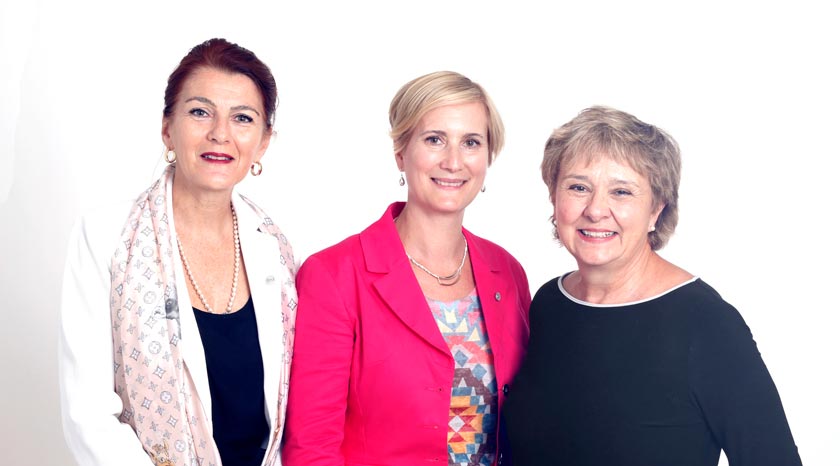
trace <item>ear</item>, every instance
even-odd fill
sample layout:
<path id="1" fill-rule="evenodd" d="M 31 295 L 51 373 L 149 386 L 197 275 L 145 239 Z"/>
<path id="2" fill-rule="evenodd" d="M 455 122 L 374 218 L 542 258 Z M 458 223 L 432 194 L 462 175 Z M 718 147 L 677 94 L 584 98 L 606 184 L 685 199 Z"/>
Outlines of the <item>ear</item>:
<path id="1" fill-rule="evenodd" d="M 269 131 L 264 132 L 262 140 L 260 143 L 257 154 L 254 161 L 260 161 L 264 155 L 272 139 L 273 131 L 269 130 Z"/>
<path id="2" fill-rule="evenodd" d="M 162 125 L 161 132 L 162 140 L 167 149 L 172 148 L 172 143 L 170 133 L 170 123 L 168 118 L 164 116 L 162 120 Z"/>
<path id="3" fill-rule="evenodd" d="M 404 158 L 402 153 L 401 151 L 399 152 L 395 152 L 394 154 L 396 163 L 398 167 L 399 171 L 403 172 L 404 170 Z"/>
<path id="4" fill-rule="evenodd" d="M 660 204 L 656 206 L 651 214 L 651 220 L 650 224 L 655 226 L 658 220 L 658 218 L 661 214 L 666 204 L 662 203 L 660 203 Z"/>

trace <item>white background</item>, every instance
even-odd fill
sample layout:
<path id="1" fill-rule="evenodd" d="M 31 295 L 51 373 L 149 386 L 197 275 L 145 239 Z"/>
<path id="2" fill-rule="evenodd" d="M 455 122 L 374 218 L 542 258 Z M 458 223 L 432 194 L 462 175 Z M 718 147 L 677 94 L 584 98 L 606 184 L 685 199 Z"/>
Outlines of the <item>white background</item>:
<path id="1" fill-rule="evenodd" d="M 300 259 L 362 229 L 380 215 L 390 201 L 404 199 L 388 136 L 387 110 L 391 97 L 405 81 L 442 68 L 458 71 L 484 85 L 494 99 L 507 126 L 507 144 L 487 179 L 487 189 L 468 210 L 466 227 L 510 250 L 524 264 L 533 288 L 575 266 L 568 254 L 553 243 L 547 218 L 552 212 L 539 173 L 543 145 L 551 130 L 593 103 L 617 107 L 670 131 L 684 150 L 679 229 L 662 255 L 710 283 L 744 314 L 780 392 L 805 465 L 839 465 L 838 303 L 838 143 L 839 127 L 838 17 L 825 2 L 571 2 L 520 2 L 456 1 L 162 2 L 2 1 L 0 39 L 0 286 L 2 301 L 0 332 L 0 463 L 12 465 L 71 465 L 61 434 L 56 377 L 56 339 L 59 293 L 68 232 L 75 217 L 96 205 L 131 198 L 148 186 L 161 170 L 160 118 L 166 77 L 191 46 L 218 35 L 250 48 L 273 69 L 280 91 L 275 138 L 264 161 L 264 175 L 247 179 L 242 188 L 274 217 L 292 239 Z"/>

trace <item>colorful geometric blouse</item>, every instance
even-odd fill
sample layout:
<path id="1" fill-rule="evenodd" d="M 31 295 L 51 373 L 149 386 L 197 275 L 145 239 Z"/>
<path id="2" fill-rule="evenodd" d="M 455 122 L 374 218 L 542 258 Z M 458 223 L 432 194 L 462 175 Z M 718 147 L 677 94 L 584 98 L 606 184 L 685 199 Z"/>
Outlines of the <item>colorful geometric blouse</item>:
<path id="1" fill-rule="evenodd" d="M 492 465 L 496 448 L 497 390 L 492 353 L 478 297 L 474 288 L 465 298 L 448 303 L 427 298 L 429 306 L 441 332 L 452 353 L 455 363 L 455 373 L 452 387 L 448 441 L 449 466 Z"/>

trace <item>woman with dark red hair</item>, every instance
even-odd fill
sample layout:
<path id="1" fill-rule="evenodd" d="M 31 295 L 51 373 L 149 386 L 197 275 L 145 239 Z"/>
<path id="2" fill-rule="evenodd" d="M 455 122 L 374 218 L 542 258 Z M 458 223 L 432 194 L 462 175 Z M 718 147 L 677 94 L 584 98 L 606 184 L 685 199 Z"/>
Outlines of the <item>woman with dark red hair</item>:
<path id="1" fill-rule="evenodd" d="M 261 159 L 269 145 L 276 102 L 276 83 L 268 67 L 248 50 L 219 38 L 194 46 L 168 78 L 161 132 L 169 165 L 155 183 L 130 204 L 87 215 L 75 226 L 67 260 L 62 301 L 59 354 L 62 413 L 66 440 L 77 462 L 86 465 L 255 465 L 279 463 L 279 440 L 283 425 L 296 304 L 294 260 L 289 242 L 270 218 L 250 200 L 233 189 L 249 173 L 257 177 L 263 170 Z"/>

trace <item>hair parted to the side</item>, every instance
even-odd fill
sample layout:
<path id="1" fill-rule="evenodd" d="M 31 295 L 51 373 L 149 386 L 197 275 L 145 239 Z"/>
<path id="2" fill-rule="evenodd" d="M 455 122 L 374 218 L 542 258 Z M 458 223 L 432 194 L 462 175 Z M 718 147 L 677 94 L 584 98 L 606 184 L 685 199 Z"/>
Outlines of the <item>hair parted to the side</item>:
<path id="1" fill-rule="evenodd" d="M 165 118 L 171 115 L 176 101 L 186 79 L 196 70 L 203 67 L 216 69 L 227 72 L 246 75 L 256 86 L 262 96 L 263 104 L 263 112 L 267 131 L 271 130 L 277 105 L 277 88 L 275 80 L 269 68 L 251 51 L 221 38 L 213 38 L 193 47 L 183 59 L 169 77 L 164 97 L 164 105 L 163 114 Z"/>
<path id="2" fill-rule="evenodd" d="M 488 120 L 488 165 L 492 164 L 504 144 L 504 126 L 500 116 L 488 94 L 481 86 L 459 73 L 448 71 L 439 71 L 421 76 L 407 83 L 396 93 L 390 105 L 389 116 L 391 128 L 390 135 L 393 141 L 395 154 L 403 150 L 417 125 L 426 113 L 438 107 L 476 102 L 482 103 L 486 108 Z"/>
<path id="3" fill-rule="evenodd" d="M 588 161 L 606 157 L 628 165 L 649 181 L 652 190 L 654 206 L 665 205 L 657 220 L 654 231 L 648 233 L 648 242 L 653 250 L 661 249 L 675 231 L 678 220 L 678 195 L 681 173 L 681 158 L 679 146 L 669 134 L 657 127 L 643 122 L 629 113 L 603 106 L 595 106 L 583 110 L 573 119 L 555 130 L 546 143 L 541 168 L 543 180 L 548 188 L 551 201 L 554 205 L 557 185 L 562 170 L 581 160 Z"/>

